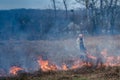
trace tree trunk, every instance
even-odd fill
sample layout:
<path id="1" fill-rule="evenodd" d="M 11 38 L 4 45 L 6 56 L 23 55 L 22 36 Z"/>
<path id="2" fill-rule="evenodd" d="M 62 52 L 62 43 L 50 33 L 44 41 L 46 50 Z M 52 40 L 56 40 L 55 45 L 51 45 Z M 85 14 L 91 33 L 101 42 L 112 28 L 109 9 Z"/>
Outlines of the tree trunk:
<path id="1" fill-rule="evenodd" d="M 54 0 L 52 0 L 54 9 L 55 14 L 55 18 L 56 20 L 57 12 L 56 9 L 57 11 L 56 6 L 56 1 Z"/>
<path id="2" fill-rule="evenodd" d="M 111 34 L 114 34 L 115 21 L 116 15 L 116 8 L 118 0 L 114 0 L 116 1 L 112 1 L 112 5 L 113 5 L 110 10 L 111 13 L 110 18 L 110 28 Z"/>
<path id="3" fill-rule="evenodd" d="M 66 13 L 66 20 L 68 17 L 68 10 L 66 0 L 63 0 L 64 5 Z"/>

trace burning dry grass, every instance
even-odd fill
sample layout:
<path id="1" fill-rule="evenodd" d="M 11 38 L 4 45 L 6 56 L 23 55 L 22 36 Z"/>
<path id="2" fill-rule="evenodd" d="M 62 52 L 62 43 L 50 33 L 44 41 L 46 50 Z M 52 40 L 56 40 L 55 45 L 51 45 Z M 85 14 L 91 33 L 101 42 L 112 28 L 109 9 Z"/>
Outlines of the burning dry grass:
<path id="1" fill-rule="evenodd" d="M 29 63 L 30 63 L 34 62 L 31 60 L 36 60 L 36 61 L 38 65 L 42 70 L 39 71 L 32 74 L 26 73 L 19 74 L 15 77 L 0 78 L 2 79 L 0 80 L 120 80 L 120 67 L 115 67 L 116 65 L 112 67 L 107 66 L 107 67 L 102 66 L 102 67 L 95 68 L 87 65 L 83 65 L 82 68 L 79 67 L 82 65 L 76 62 L 80 56 L 79 47 L 77 47 L 76 40 L 74 39 L 67 39 L 69 40 L 50 41 L 14 41 L 2 42 L 3 45 L 5 42 L 5 46 L 2 46 L 0 45 L 4 52 L 5 49 L 6 51 L 6 46 L 9 51 L 5 52 L 8 53 L 8 57 L 9 56 L 15 52 L 14 54 L 20 51 L 24 53 L 25 53 L 26 58 L 27 58 Z M 106 56 L 107 54 L 107 58 L 106 59 L 108 60 L 106 65 L 115 65 L 112 63 L 115 63 L 120 64 L 119 60 L 120 60 L 118 56 L 120 56 L 120 49 L 119 51 L 120 45 L 120 36 L 102 36 L 98 37 L 85 37 L 85 44 L 90 54 L 94 55 L 98 52 L 100 53 L 102 50 L 103 52 L 102 54 Z M 11 67 L 12 70 L 9 73 L 14 72 L 14 74 L 18 74 L 16 73 L 20 71 L 18 70 L 22 70 L 25 68 L 20 66 L 20 67 Z M 68 69 L 66 65 L 70 65 L 69 66 L 73 65 L 74 61 L 78 67 L 69 68 Z M 63 71 L 59 71 L 57 66 L 61 66 Z M 44 59 L 39 58 L 40 54 Z M 101 50 L 96 50 L 96 48 L 97 47 Z M 20 45 L 23 48 L 19 48 Z M 93 58 L 95 57 L 93 56 L 89 56 Z M 81 69 L 75 69 L 78 68 L 79 68 Z M 15 47 L 15 48 L 12 47 L 16 46 Z M 108 63 L 111 62 L 111 64 Z M 32 67 L 34 65 L 33 63 Z M 34 68 L 36 67 L 35 65 Z M 44 71 L 46 72 L 41 72 Z M 106 49 L 104 50 L 102 49 Z M 22 57 L 24 57 L 23 55 Z M 29 68 L 31 68 L 30 66 Z M 15 69 L 17 68 L 17 70 Z M 106 50 L 107 49 L 107 52 Z M 11 52 L 12 51 L 14 52 Z M 78 64 L 80 65 L 77 65 Z"/>
<path id="2" fill-rule="evenodd" d="M 17 75 L 17 72 L 22 71 L 20 70 L 24 70 L 20 67 L 14 66 L 12 67 L 11 67 L 9 72 L 11 73 L 9 74 Z"/>
<path id="3" fill-rule="evenodd" d="M 79 69 L 64 71 L 52 71 L 44 72 L 38 71 L 34 73 L 31 74 L 25 73 L 18 74 L 16 77 L 12 77 L 2 78 L 0 80 L 120 80 L 120 67 L 106 67 L 108 68 L 102 67 L 98 69 L 96 69 L 89 67 L 85 66 Z"/>

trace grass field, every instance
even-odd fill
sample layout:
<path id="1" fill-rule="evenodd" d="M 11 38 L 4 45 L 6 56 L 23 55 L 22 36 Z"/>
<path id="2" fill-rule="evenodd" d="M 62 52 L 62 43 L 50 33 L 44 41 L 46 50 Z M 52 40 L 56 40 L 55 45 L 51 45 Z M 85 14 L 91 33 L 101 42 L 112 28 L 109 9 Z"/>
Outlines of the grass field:
<path id="1" fill-rule="evenodd" d="M 19 61 L 21 61 L 20 58 L 25 59 L 24 62 L 27 57 L 27 66 L 29 68 L 36 68 L 39 66 L 31 63 L 38 58 L 38 56 L 42 55 L 45 59 L 47 56 L 47 59 L 55 63 L 56 64 L 60 64 L 64 62 L 67 63 L 67 61 L 71 60 L 72 59 L 79 58 L 80 54 L 78 45 L 76 43 L 76 38 L 72 38 L 74 39 L 57 40 L 49 41 L 49 40 L 31 41 L 16 41 L 12 40 L 8 41 L 0 41 L 0 47 L 1 47 L 0 51 L 1 53 L 3 52 L 5 53 L 1 55 L 4 56 L 8 55 L 9 56 L 5 59 L 10 59 L 3 63 L 7 63 L 5 62 L 10 61 L 9 63 L 12 63 L 12 65 L 16 63 L 26 64 L 26 63 L 22 62 Z M 79 69 L 64 71 L 54 71 L 44 72 L 38 71 L 30 74 L 28 73 L 24 73 L 20 74 L 15 77 L 12 77 L 0 78 L 0 80 L 120 80 L 120 67 L 109 67 L 105 68 L 105 67 L 97 69 L 85 66 L 84 68 Z M 95 37 L 85 36 L 84 41 L 85 41 L 85 45 L 87 49 L 90 53 L 94 55 L 97 52 L 96 49 L 97 46 L 100 50 L 101 51 L 105 48 L 107 49 L 109 57 L 110 56 L 120 56 L 120 35 L 116 35 L 118 36 L 101 36 Z M 8 67 L 10 66 L 8 65 L 7 65 Z M 14 56 L 16 57 L 13 57 Z M 15 59 L 17 60 L 14 60 Z"/>

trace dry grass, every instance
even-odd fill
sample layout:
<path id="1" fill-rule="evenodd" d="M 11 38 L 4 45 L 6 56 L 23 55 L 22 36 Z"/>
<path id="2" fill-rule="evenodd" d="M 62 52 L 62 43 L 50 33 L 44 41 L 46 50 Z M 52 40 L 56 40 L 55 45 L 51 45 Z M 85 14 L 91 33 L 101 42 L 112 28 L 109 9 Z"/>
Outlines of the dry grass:
<path id="1" fill-rule="evenodd" d="M 39 71 L 31 74 L 24 73 L 17 75 L 19 76 L 13 77 L 1 78 L 0 80 L 120 80 L 120 67 L 115 67 L 111 68 L 113 67 L 105 68 L 105 67 L 103 68 L 95 69 L 88 67 L 82 67 L 84 68 L 74 70 L 64 71 L 57 71 L 53 72 L 55 71 L 43 72 Z"/>
<path id="2" fill-rule="evenodd" d="M 11 45 L 13 49 L 14 48 L 14 44 L 16 45 L 15 47 L 18 47 L 14 51 L 15 54 L 18 50 L 19 51 L 23 52 L 30 55 L 27 55 L 29 61 L 29 57 L 32 58 L 36 58 L 40 55 L 46 56 L 52 61 L 58 64 L 71 59 L 74 58 L 80 57 L 79 48 L 78 46 L 77 48 L 76 39 L 67 39 L 67 40 L 49 41 L 29 41 L 1 41 L 0 43 L 5 45 L 0 45 L 2 51 L 4 51 L 4 54 L 9 54 L 4 50 L 6 50 L 6 46 L 9 51 L 13 50 L 11 49 Z M 75 70 L 63 71 L 51 72 L 43 72 L 39 71 L 32 74 L 25 73 L 21 74 L 20 73 L 17 77 L 13 77 L 1 78 L 0 80 L 120 80 L 120 67 L 116 67 L 112 68 L 111 67 L 105 68 L 96 69 L 85 67 L 83 67 L 83 68 Z M 103 48 L 107 48 L 109 52 L 110 55 L 120 55 L 120 35 L 116 36 L 108 36 L 90 37 L 85 37 L 85 44 L 90 53 L 94 54 L 96 51 L 96 46 L 100 48 L 102 50 Z M 20 45 L 23 48 L 19 48 Z M 13 54 L 12 51 L 11 53 Z"/>

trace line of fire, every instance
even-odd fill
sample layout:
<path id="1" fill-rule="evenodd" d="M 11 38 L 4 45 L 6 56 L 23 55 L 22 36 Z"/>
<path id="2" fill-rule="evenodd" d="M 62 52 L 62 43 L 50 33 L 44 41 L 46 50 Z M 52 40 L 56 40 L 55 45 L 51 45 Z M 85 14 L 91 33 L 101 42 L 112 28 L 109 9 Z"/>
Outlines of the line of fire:
<path id="1" fill-rule="evenodd" d="M 120 66 L 120 56 L 110 56 L 107 49 L 106 48 L 101 51 L 97 48 L 96 49 L 97 53 L 94 53 L 98 55 L 96 56 L 90 53 L 88 49 L 85 46 L 83 38 L 83 34 L 79 34 L 78 39 L 77 37 L 77 42 L 79 46 L 79 51 L 80 49 L 79 53 L 83 53 L 79 55 L 79 58 L 73 59 L 70 60 L 70 64 L 65 63 L 68 61 L 62 63 L 62 64 L 59 65 L 46 58 L 45 60 L 44 57 L 46 56 L 39 55 L 36 60 L 37 64 L 39 65 L 39 69 L 44 72 L 51 71 L 61 71 L 61 70 L 63 71 L 72 70 L 80 68 L 85 67 L 85 66 L 99 69 L 99 68 L 104 67 L 111 67 Z M 11 68 L 10 68 L 8 73 L 7 73 L 2 69 L 0 69 L 0 74 L 1 78 L 3 76 L 11 75 L 14 76 L 20 73 L 21 72 L 27 72 L 26 69 L 20 66 L 13 65 L 15 66 L 11 66 Z"/>

